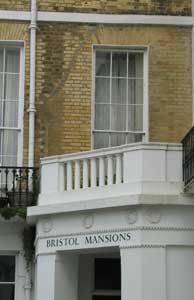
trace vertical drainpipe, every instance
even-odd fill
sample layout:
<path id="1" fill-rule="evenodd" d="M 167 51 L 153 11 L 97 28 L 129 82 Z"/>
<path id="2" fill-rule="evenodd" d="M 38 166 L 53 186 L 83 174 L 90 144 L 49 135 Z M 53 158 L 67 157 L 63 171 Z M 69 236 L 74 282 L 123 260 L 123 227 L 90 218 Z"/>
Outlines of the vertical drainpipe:
<path id="1" fill-rule="evenodd" d="M 35 75 L 36 69 L 36 40 L 37 18 L 37 5 L 36 0 L 31 0 L 31 13 L 30 34 L 30 85 L 29 102 L 29 106 L 28 110 L 29 114 L 29 134 L 28 155 L 28 164 L 29 168 L 34 166 L 34 147 L 35 141 L 34 143 L 35 135 L 35 111 L 36 113 L 35 106 Z M 31 300 L 31 291 L 32 271 L 30 267 L 29 268 L 26 272 L 25 280 L 25 284 L 24 288 L 25 292 L 25 300 Z"/>
<path id="2" fill-rule="evenodd" d="M 37 5 L 36 0 L 31 0 L 31 14 L 30 35 L 30 87 L 29 106 L 29 110 L 28 108 L 29 116 L 29 131 L 28 160 L 28 166 L 33 168 L 34 164 L 34 152 L 35 124 L 35 111 L 36 113 L 35 106 L 35 81 L 36 61 L 36 39 L 37 19 Z"/>

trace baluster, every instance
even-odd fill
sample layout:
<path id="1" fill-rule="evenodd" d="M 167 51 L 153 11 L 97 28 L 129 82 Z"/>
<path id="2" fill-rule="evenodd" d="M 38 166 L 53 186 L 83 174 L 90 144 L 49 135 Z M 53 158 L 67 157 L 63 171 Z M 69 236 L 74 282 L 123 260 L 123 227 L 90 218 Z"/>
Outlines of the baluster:
<path id="1" fill-rule="evenodd" d="M 105 164 L 104 157 L 100 157 L 99 160 L 99 186 L 104 186 L 105 184 Z"/>
<path id="2" fill-rule="evenodd" d="M 5 190 L 7 194 L 8 191 L 8 178 L 9 170 L 7 167 L 5 170 Z M 2 184 L 3 182 L 3 177 L 2 178 Z M 2 175 L 3 176 L 4 176 L 4 174 Z"/>
<path id="3" fill-rule="evenodd" d="M 118 184 L 122 182 L 122 170 L 121 155 L 119 154 L 117 155 L 116 156 L 116 184 Z"/>
<path id="4" fill-rule="evenodd" d="M 97 171 L 96 166 L 96 160 L 97 159 L 93 158 L 90 160 L 91 166 L 91 187 L 96 187 L 97 176 L 96 175 Z"/>
<path id="5" fill-rule="evenodd" d="M 89 160 L 85 159 L 83 161 L 83 188 L 88 188 L 88 181 L 89 177 L 88 174 L 89 176 L 88 171 L 88 161 Z"/>
<path id="6" fill-rule="evenodd" d="M 38 169 L 34 168 L 31 170 L 32 174 L 32 188 L 31 186 L 33 193 L 33 195 L 32 200 L 35 205 L 36 203 L 37 198 L 36 198 L 38 193 L 37 186 L 37 181 L 38 177 L 37 170 Z"/>
<path id="7" fill-rule="evenodd" d="M 75 162 L 75 174 L 74 183 L 74 187 L 75 189 L 79 189 L 80 187 L 80 162 L 81 161 L 77 160 Z"/>
<path id="8" fill-rule="evenodd" d="M 68 161 L 67 164 L 67 191 L 72 190 L 72 186 L 73 188 L 72 183 L 72 161 Z"/>
<path id="9" fill-rule="evenodd" d="M 15 183 L 17 175 L 16 173 L 16 169 L 13 169 L 12 172 L 13 176 L 12 181 L 12 200 L 13 198 L 12 206 L 15 206 L 15 194 L 16 190 L 15 187 Z"/>
<path id="10" fill-rule="evenodd" d="M 3 195 L 2 188 L 2 171 L 0 167 L 0 197 L 4 196 Z"/>
<path id="11" fill-rule="evenodd" d="M 112 156 L 108 156 L 108 175 L 107 173 L 108 177 L 108 185 L 112 185 L 113 183 L 113 161 Z"/>
<path id="12" fill-rule="evenodd" d="M 18 195 L 15 197 L 18 197 L 18 199 L 16 198 L 18 201 L 17 205 L 20 207 L 22 204 L 22 185 L 23 175 L 22 168 L 19 168 L 18 181 L 19 181 L 18 184 L 19 184 L 18 191 Z"/>
<path id="13" fill-rule="evenodd" d="M 58 188 L 59 192 L 64 192 L 65 188 L 66 178 L 65 169 L 65 165 L 64 163 L 60 163 L 59 170 L 59 186 Z"/>
<path id="14" fill-rule="evenodd" d="M 26 205 L 30 205 L 33 203 L 30 203 L 29 198 L 30 197 L 29 192 L 29 170 L 27 167 L 25 170 L 25 191 Z"/>

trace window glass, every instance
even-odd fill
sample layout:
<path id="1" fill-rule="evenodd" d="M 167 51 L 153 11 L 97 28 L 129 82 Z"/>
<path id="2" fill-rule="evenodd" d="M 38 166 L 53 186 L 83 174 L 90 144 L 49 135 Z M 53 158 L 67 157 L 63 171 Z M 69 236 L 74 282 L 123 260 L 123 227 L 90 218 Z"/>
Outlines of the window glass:
<path id="1" fill-rule="evenodd" d="M 143 80 L 141 79 L 129 79 L 128 82 L 128 103 L 131 104 L 143 104 Z"/>
<path id="2" fill-rule="evenodd" d="M 122 105 L 111 105 L 111 128 L 112 130 L 121 131 L 125 131 L 126 127 L 126 107 Z"/>
<path id="3" fill-rule="evenodd" d="M 95 97 L 96 101 L 94 102 L 99 103 L 110 103 L 110 78 L 96 78 L 95 93 Z"/>
<path id="4" fill-rule="evenodd" d="M 0 300 L 14 300 L 15 280 L 15 256 L 0 255 Z"/>
<path id="5" fill-rule="evenodd" d="M 5 85 L 4 92 L 4 96 L 5 100 L 18 100 L 19 96 L 19 75 L 15 74 L 5 74 L 5 78 L 4 85 Z"/>
<path id="6" fill-rule="evenodd" d="M 0 137 L 1 141 L 0 154 L 0 164 L 3 165 L 13 166 L 17 166 L 18 138 L 22 128 L 19 128 L 19 115 L 20 75 L 20 49 L 18 48 L 5 46 L 0 48 Z"/>
<path id="7" fill-rule="evenodd" d="M 95 106 L 96 115 L 95 122 L 95 128 L 100 130 L 101 128 L 102 130 L 106 129 L 108 130 L 110 126 L 110 106 L 105 104 L 99 104 Z"/>
<path id="8" fill-rule="evenodd" d="M 144 88 L 143 69 L 143 53 L 133 52 L 122 50 L 120 51 L 112 49 L 112 50 L 107 51 L 96 50 L 96 63 L 95 86 L 94 124 L 93 132 L 94 142 L 94 148 L 103 148 L 106 144 L 107 147 L 116 146 L 134 141 L 141 141 L 144 133 L 143 130 L 143 116 L 144 96 L 143 92 Z M 105 142 L 105 136 L 107 137 Z"/>
<path id="9" fill-rule="evenodd" d="M 139 105 L 137 106 L 132 105 L 128 107 L 128 126 L 129 130 L 134 131 L 142 131 L 143 129 L 143 107 Z"/>
<path id="10" fill-rule="evenodd" d="M 4 54 L 4 49 L 0 48 L 0 72 L 3 72 L 3 68 Z"/>
<path id="11" fill-rule="evenodd" d="M 14 73 L 19 73 L 20 65 L 20 50 L 18 49 L 8 49 L 10 48 L 6 49 L 6 60 L 5 58 L 6 63 L 5 68 L 5 72 Z"/>
<path id="12" fill-rule="evenodd" d="M 15 257 L 13 256 L 1 256 L 0 254 L 0 282 L 14 282 L 15 280 Z"/>
<path id="13" fill-rule="evenodd" d="M 131 78 L 143 78 L 143 55 L 141 54 L 134 53 L 130 53 L 128 57 L 128 73 L 129 71 L 128 77 Z"/>
<path id="14" fill-rule="evenodd" d="M 95 297 L 94 295 L 92 299 L 95 300 L 121 300 L 121 296 L 113 296 L 115 295 L 111 296 L 107 296 L 97 295 Z"/>
<path id="15" fill-rule="evenodd" d="M 118 133 L 111 133 L 111 145 L 114 146 L 121 145 L 126 143 L 126 134 Z"/>
<path id="16" fill-rule="evenodd" d="M 120 259 L 112 258 L 96 258 L 95 261 L 95 290 L 120 290 L 121 288 L 121 276 Z"/>
<path id="17" fill-rule="evenodd" d="M 113 78 L 112 81 L 112 101 L 110 102 L 117 104 L 125 104 L 126 106 L 127 97 L 126 99 L 127 91 L 127 80 L 125 79 Z"/>
<path id="18" fill-rule="evenodd" d="M 112 73 L 113 77 L 126 77 L 127 75 L 127 54 L 125 53 L 119 52 L 121 53 L 113 53 L 112 58 Z"/>
<path id="19" fill-rule="evenodd" d="M 99 51 L 96 56 L 96 76 L 110 76 L 110 53 L 104 52 Z"/>
<path id="20" fill-rule="evenodd" d="M 94 135 L 94 148 L 96 149 L 101 148 L 105 148 L 109 147 L 109 133 L 100 132 L 99 134 L 99 132 L 95 132 Z"/>
<path id="21" fill-rule="evenodd" d="M 0 284 L 0 300 L 14 300 L 14 285 L 12 284 Z"/>

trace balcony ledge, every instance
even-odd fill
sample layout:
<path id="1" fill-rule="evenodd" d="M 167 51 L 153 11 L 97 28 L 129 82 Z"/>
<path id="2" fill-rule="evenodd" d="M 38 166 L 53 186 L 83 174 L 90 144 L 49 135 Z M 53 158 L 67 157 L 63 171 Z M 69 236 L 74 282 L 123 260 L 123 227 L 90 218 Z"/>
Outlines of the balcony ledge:
<path id="1" fill-rule="evenodd" d="M 38 207 L 28 209 L 28 219 L 31 223 L 36 216 L 57 213 L 109 207 L 136 205 L 144 203 L 149 204 L 179 203 L 179 195 L 183 192 L 182 169 L 182 144 L 149 143 L 137 143 L 112 148 L 95 150 L 84 152 L 41 159 L 41 193 L 38 200 Z"/>
<path id="2" fill-rule="evenodd" d="M 122 207 L 126 207 L 128 208 L 141 205 L 155 205 L 153 206 L 163 205 L 194 206 L 194 200 L 192 195 L 190 194 L 163 195 L 143 194 L 139 195 L 136 194 L 132 195 L 128 195 L 119 197 L 102 199 L 103 198 L 97 199 L 94 201 L 88 200 L 84 201 L 70 202 L 61 203 L 46 205 L 30 207 L 28 209 L 27 222 L 30 224 L 35 224 L 39 217 L 47 217 L 52 215 L 69 213 L 87 211 L 102 209 L 106 209 Z"/>

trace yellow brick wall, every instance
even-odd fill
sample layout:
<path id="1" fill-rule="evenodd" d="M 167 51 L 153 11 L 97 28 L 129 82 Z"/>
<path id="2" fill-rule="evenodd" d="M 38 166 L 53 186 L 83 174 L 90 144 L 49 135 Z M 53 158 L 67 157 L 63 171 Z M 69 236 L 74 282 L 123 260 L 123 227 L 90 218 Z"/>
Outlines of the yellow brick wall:
<path id="1" fill-rule="evenodd" d="M 10 10 L 25 11 L 30 10 L 30 2 L 32 1 L 28 0 L 0 0 L 0 10 Z"/>
<path id="2" fill-rule="evenodd" d="M 124 45 L 147 45 L 149 49 L 149 115 L 150 141 L 165 142 L 179 142 L 184 135 L 191 126 L 192 122 L 191 60 L 191 29 L 185 27 L 153 26 L 119 26 L 55 24 L 41 23 L 37 35 L 37 61 L 36 94 L 36 163 L 38 164 L 40 157 L 51 155 L 88 150 L 91 146 L 91 109 L 92 87 L 92 44 Z M 28 122 L 29 84 L 29 23 L 0 22 L 0 40 L 19 40 L 24 41 L 25 47 L 25 96 L 24 119 L 24 164 L 27 164 L 28 148 Z"/>
<path id="3" fill-rule="evenodd" d="M 77 0 L 39 0 L 38 3 L 39 9 L 45 11 L 64 11 L 87 12 L 110 13 L 121 13 L 144 14 L 160 14 L 165 15 L 169 14 L 176 15 L 191 15 L 191 0 L 145 0 L 89 0 L 85 1 Z"/>
<path id="4" fill-rule="evenodd" d="M 123 45 L 145 45 L 149 47 L 149 111 L 150 141 L 165 142 L 179 142 L 191 125 L 192 98 L 191 73 L 191 29 L 185 27 L 137 26 L 100 26 L 61 24 L 39 24 L 37 54 L 37 97 L 36 140 L 36 161 L 45 156 L 87 150 L 91 148 L 91 113 L 92 81 L 91 77 L 92 71 L 92 44 Z"/>
<path id="5" fill-rule="evenodd" d="M 42 11 L 60 11 L 83 12 L 89 12 L 108 13 L 112 14 L 117 13 L 142 14 L 173 15 L 191 15 L 191 0 L 127 0 L 66 0 L 37 0 L 38 9 Z M 25 11 L 30 9 L 30 0 L 0 0 L 0 10 L 23 10 Z"/>

